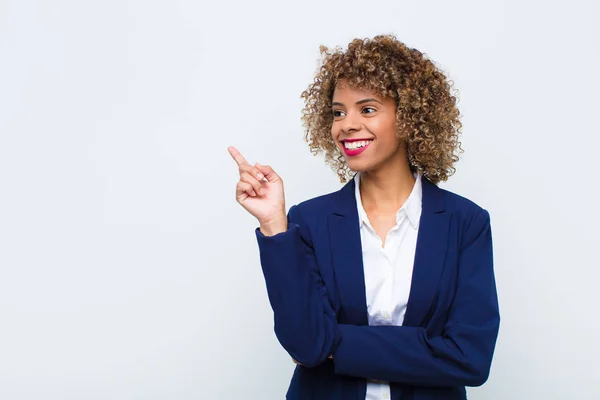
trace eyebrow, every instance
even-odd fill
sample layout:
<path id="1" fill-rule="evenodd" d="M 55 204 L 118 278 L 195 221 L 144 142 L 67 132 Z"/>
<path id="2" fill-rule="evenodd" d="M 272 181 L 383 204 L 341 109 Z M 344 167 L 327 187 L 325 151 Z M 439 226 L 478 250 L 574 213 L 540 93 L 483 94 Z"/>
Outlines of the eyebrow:
<path id="1" fill-rule="evenodd" d="M 380 101 L 374 98 L 365 98 L 367 99 L 363 99 L 356 102 L 355 104 L 358 105 L 369 102 L 376 102 L 382 104 Z M 332 106 L 343 106 L 343 103 L 335 102 L 334 103 L 333 101 Z"/>

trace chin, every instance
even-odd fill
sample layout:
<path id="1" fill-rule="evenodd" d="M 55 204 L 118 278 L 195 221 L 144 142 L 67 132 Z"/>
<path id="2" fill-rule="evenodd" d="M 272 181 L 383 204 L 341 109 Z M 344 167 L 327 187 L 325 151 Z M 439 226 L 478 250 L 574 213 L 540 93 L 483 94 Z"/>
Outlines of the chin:
<path id="1" fill-rule="evenodd" d="M 370 163 L 366 162 L 356 162 L 358 161 L 349 162 L 347 161 L 348 168 L 354 172 L 364 172 L 372 169 L 372 165 Z"/>

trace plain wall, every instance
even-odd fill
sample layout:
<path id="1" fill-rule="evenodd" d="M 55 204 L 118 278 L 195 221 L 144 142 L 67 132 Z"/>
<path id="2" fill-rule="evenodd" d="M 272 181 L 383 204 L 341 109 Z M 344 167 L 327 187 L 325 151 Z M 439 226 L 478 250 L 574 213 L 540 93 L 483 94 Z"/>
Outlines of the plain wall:
<path id="1" fill-rule="evenodd" d="M 122 399 L 283 399 L 294 365 L 275 338 L 254 232 L 257 222 L 234 201 L 237 167 L 226 150 L 234 144 L 250 161 L 272 165 L 285 181 L 287 208 L 303 200 L 340 189 L 341 183 L 321 158 L 312 156 L 303 138 L 300 94 L 314 78 L 321 45 L 345 47 L 351 39 L 389 33 L 426 54 L 453 80 L 461 102 L 463 154 L 455 175 L 441 186 L 473 200 L 491 213 L 502 322 L 490 379 L 483 387 L 468 389 L 470 400 L 600 399 L 599 251 L 600 245 L 597 178 L 599 136 L 600 6 L 595 1 L 312 1 L 285 2 L 125 1 L 4 1 L 0 2 L 0 398 L 13 400 Z"/>

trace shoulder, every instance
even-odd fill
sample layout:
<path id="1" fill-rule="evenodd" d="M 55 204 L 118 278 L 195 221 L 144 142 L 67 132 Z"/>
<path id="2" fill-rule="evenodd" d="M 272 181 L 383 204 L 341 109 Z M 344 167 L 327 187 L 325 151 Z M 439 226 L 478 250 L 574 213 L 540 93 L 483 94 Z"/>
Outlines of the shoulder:
<path id="1" fill-rule="evenodd" d="M 451 191 L 447 189 L 440 188 L 438 187 L 437 189 L 441 194 L 445 201 L 446 206 L 449 210 L 468 215 L 473 214 L 477 214 L 485 210 L 485 208 L 471 199 L 464 196 Z"/>
<path id="2" fill-rule="evenodd" d="M 446 189 L 438 188 L 445 201 L 447 211 L 449 211 L 454 215 L 466 236 L 468 241 L 470 236 L 476 236 L 490 229 L 490 215 L 487 209 L 482 206 L 471 199 Z"/>
<path id="3" fill-rule="evenodd" d="M 335 191 L 305 200 L 297 204 L 295 204 L 290 208 L 289 213 L 293 219 L 300 219 L 304 222 L 310 224 L 317 221 L 325 219 L 332 208 L 332 201 L 339 191 Z"/>
<path id="4" fill-rule="evenodd" d="M 291 206 L 287 214 L 288 224 L 297 225 L 301 236 L 305 241 L 312 242 L 312 238 L 320 232 L 323 232 L 323 228 L 326 227 L 326 222 L 328 218 L 329 212 L 332 208 L 332 201 L 337 192 L 334 192 L 312 198 Z"/>

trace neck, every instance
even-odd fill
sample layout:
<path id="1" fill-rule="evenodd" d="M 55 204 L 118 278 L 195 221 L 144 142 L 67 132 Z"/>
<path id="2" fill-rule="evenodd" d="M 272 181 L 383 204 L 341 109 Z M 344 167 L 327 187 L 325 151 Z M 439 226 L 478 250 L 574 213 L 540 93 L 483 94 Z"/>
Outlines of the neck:
<path id="1" fill-rule="evenodd" d="M 375 170 L 364 171 L 360 172 L 360 191 L 364 210 L 374 210 L 381 213 L 395 213 L 406 201 L 413 189 L 415 183 L 415 179 L 405 156 L 403 152 L 399 152 L 401 157 L 396 157 L 396 162 L 391 162 L 384 166 Z"/>

